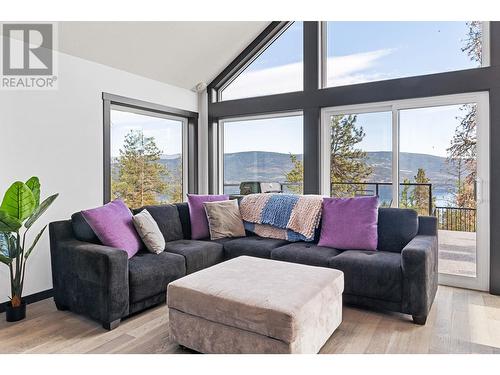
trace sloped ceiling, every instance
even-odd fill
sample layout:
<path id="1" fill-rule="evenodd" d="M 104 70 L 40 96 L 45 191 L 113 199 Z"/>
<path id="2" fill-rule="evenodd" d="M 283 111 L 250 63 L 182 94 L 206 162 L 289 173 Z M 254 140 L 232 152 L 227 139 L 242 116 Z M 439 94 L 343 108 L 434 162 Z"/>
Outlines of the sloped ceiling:
<path id="1" fill-rule="evenodd" d="M 216 77 L 270 22 L 59 22 L 58 48 L 62 52 L 176 86 L 192 90 L 200 81 L 208 83 Z"/>

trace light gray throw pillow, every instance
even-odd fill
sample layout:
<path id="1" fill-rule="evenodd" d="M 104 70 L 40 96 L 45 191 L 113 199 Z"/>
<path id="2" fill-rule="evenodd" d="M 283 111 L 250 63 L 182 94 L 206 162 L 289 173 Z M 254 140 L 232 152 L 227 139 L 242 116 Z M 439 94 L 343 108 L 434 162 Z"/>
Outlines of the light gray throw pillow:
<path id="1" fill-rule="evenodd" d="M 210 235 L 211 240 L 213 240 L 228 237 L 245 237 L 245 231 L 237 200 L 227 200 L 225 201 L 207 202 L 203 203 L 206 212 Z"/>
<path id="2" fill-rule="evenodd" d="M 158 254 L 164 251 L 166 244 L 163 235 L 160 230 L 158 225 L 154 219 L 148 211 L 145 209 L 139 213 L 133 216 L 133 222 L 136 229 L 139 235 L 149 251 L 153 253 Z"/>

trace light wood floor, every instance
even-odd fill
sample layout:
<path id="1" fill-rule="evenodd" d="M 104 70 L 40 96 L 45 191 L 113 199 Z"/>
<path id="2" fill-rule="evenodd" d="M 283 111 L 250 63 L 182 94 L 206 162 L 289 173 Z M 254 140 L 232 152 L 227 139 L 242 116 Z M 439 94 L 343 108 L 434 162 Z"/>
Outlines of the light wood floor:
<path id="1" fill-rule="evenodd" d="M 342 324 L 323 347 L 320 353 L 500 353 L 500 298 L 489 294 L 448 287 L 439 287 L 438 294 L 425 327 L 414 325 L 407 315 L 378 312 L 344 306 Z M 123 321 L 117 329 L 107 332 L 98 323 L 72 313 L 57 311 L 51 298 L 28 306 L 27 320 L 16 323 L 5 323 L 5 314 L 0 314 L 0 353 L 191 353 L 180 348 L 169 339 L 167 307 L 164 305 L 147 311 Z"/>

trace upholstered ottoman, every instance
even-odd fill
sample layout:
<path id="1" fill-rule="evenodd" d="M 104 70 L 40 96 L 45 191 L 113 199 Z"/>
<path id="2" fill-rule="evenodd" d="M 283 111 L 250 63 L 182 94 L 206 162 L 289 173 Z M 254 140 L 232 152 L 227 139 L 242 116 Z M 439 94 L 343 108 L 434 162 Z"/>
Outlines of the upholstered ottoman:
<path id="1" fill-rule="evenodd" d="M 173 340 L 179 344 L 202 353 L 317 353 L 341 322 L 342 312 L 343 273 L 337 270 L 251 257 L 243 256 L 216 265 L 181 278 L 169 284 L 167 295 L 170 329 Z"/>

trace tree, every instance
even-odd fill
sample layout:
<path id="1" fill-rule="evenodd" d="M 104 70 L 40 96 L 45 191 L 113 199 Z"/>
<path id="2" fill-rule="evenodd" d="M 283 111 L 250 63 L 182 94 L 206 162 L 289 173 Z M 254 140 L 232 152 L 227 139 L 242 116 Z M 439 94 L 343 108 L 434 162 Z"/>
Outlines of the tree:
<path id="1" fill-rule="evenodd" d="M 474 187 L 477 174 L 477 105 L 473 103 L 461 105 L 460 110 L 464 115 L 456 117 L 461 121 L 457 127 L 449 148 L 447 150 L 447 162 L 456 171 L 457 183 L 456 183 L 455 204 L 459 207 L 463 207 L 474 208 L 476 204 L 474 194 Z M 472 21 L 467 23 L 469 29 L 465 40 L 465 44 L 461 51 L 468 53 L 467 54 L 471 60 L 481 63 L 482 59 L 482 26 L 480 21 Z"/>
<path id="2" fill-rule="evenodd" d="M 336 115 L 331 117 L 330 128 L 330 167 L 331 183 L 336 185 L 331 194 L 338 196 L 353 195 L 359 189 L 359 185 L 339 184 L 349 182 L 354 183 L 365 182 L 367 178 L 372 174 L 373 168 L 367 164 L 367 153 L 361 149 L 354 147 L 363 140 L 366 135 L 362 126 L 356 126 L 357 115 Z"/>
<path id="3" fill-rule="evenodd" d="M 403 181 L 403 187 L 401 191 L 401 195 L 400 202 L 399 206 L 402 208 L 413 208 L 414 206 L 414 198 L 410 190 L 410 181 L 408 178 L 404 178 Z"/>
<path id="4" fill-rule="evenodd" d="M 354 146 L 363 140 L 366 135 L 362 127 L 356 125 L 357 115 L 337 115 L 331 117 L 330 130 L 330 166 L 331 182 L 334 187 L 331 193 L 335 196 L 345 196 L 354 195 L 356 191 L 360 190 L 360 186 L 355 184 L 351 185 L 344 183 L 354 183 L 365 182 L 367 178 L 371 175 L 373 168 L 367 164 L 367 156 L 366 152 Z M 294 168 L 285 174 L 286 182 L 298 183 L 302 183 L 303 179 L 303 164 L 295 154 L 290 156 Z M 302 193 L 302 186 L 293 186 L 289 189 L 297 193 Z"/>
<path id="5" fill-rule="evenodd" d="M 414 203 L 414 207 L 420 215 L 429 215 L 429 190 L 428 186 L 424 185 L 417 185 L 414 189 L 412 199 Z M 426 177 L 425 170 L 422 168 L 418 168 L 417 175 L 414 176 L 415 183 L 420 184 L 428 184 L 430 181 L 430 179 Z"/>
<path id="6" fill-rule="evenodd" d="M 463 208 L 476 208 L 474 185 L 475 187 L 475 181 L 476 171 L 475 162 L 467 162 L 461 158 L 457 158 L 453 159 L 448 156 L 447 161 L 450 168 L 450 173 L 454 178 L 455 182 L 455 186 L 452 192 L 452 196 L 450 204 Z"/>
<path id="7" fill-rule="evenodd" d="M 303 165 L 302 161 L 297 158 L 297 155 L 290 154 L 290 158 L 294 168 L 285 174 L 286 180 L 287 183 L 298 184 L 300 185 L 290 185 L 289 188 L 290 191 L 295 194 L 303 194 Z"/>
<path id="8" fill-rule="evenodd" d="M 168 195 L 171 202 L 182 202 L 183 200 L 182 173 L 182 158 L 179 158 L 178 164 L 175 170 L 175 177 L 171 178 L 168 189 Z"/>
<path id="9" fill-rule="evenodd" d="M 467 208 L 475 208 L 476 204 L 474 184 L 470 183 L 466 181 L 458 182 L 457 185 L 456 203 L 458 207 Z"/>
<path id="10" fill-rule="evenodd" d="M 455 162 L 460 159 L 464 161 L 471 174 L 468 180 L 476 178 L 476 172 L 477 138 L 476 133 L 477 125 L 476 121 L 477 117 L 477 105 L 473 103 L 464 105 L 459 109 L 465 114 L 456 118 L 460 120 L 460 124 L 457 127 L 450 146 L 447 150 L 448 154 L 448 161 Z M 482 59 L 482 28 L 480 20 L 467 22 L 469 29 L 462 51 L 467 53 L 471 60 L 481 63 Z"/>
<path id="11" fill-rule="evenodd" d="M 469 29 L 465 41 L 464 39 L 465 45 L 461 48 L 462 52 L 466 52 L 470 59 L 477 62 L 482 63 L 482 26 L 481 21 L 471 21 L 466 23 Z"/>
<path id="12" fill-rule="evenodd" d="M 183 202 L 183 193 L 182 184 L 178 183 L 174 183 L 169 186 L 169 192 L 168 194 L 170 198 L 170 202 Z"/>
<path id="13" fill-rule="evenodd" d="M 453 162 L 457 163 L 457 159 L 463 161 L 468 172 L 466 176 L 470 182 L 475 180 L 476 176 L 477 139 L 477 105 L 474 103 L 462 105 L 460 111 L 465 112 L 463 116 L 456 117 L 460 120 L 460 124 L 457 127 L 449 148 L 447 150 L 447 154 L 448 162 Z"/>
<path id="14" fill-rule="evenodd" d="M 136 208 L 141 206 L 159 203 L 158 196 L 167 193 L 168 184 L 164 181 L 170 174 L 166 167 L 159 162 L 162 151 L 157 146 L 153 137 L 145 137 L 142 130 L 130 130 L 125 137 L 123 148 L 119 150 L 120 155 L 117 160 L 117 167 L 118 171 L 116 180 L 112 181 L 112 190 L 114 198 L 121 198 L 130 207 Z"/>

